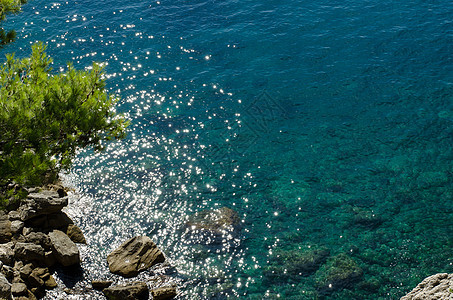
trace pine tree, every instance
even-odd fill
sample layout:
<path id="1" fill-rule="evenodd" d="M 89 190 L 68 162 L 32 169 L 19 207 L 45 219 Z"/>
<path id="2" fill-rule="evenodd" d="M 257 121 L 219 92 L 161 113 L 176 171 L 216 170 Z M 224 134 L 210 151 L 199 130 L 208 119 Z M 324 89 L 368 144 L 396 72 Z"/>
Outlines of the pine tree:
<path id="1" fill-rule="evenodd" d="M 6 19 L 6 15 L 8 14 L 17 13 L 20 11 L 22 4 L 26 3 L 26 0 L 0 0 L 0 22 L 2 22 Z M 0 47 L 2 47 L 7 44 L 13 41 L 16 37 L 16 33 L 13 29 L 7 32 L 3 29 L 5 28 L 0 28 Z"/>
<path id="2" fill-rule="evenodd" d="M 92 147 L 97 150 L 101 150 L 105 141 L 124 137 L 129 122 L 121 115 L 116 113 L 114 107 L 118 99 L 106 92 L 101 65 L 94 64 L 90 71 L 78 71 L 69 63 L 66 72 L 54 73 L 50 67 L 52 60 L 45 52 L 46 47 L 41 43 L 33 44 L 31 57 L 16 59 L 13 54 L 6 55 L 6 61 L 0 68 L 0 203 L 12 195 L 8 187 L 13 182 L 20 185 L 39 185 L 53 182 L 57 177 L 59 171 L 70 167 L 77 150 L 81 148 Z M 5 20 L 5 14 L 18 12 L 23 1 L 0 0 L 0 22 Z M 0 47 L 14 39 L 15 33 L 0 29 Z"/>
<path id="3" fill-rule="evenodd" d="M 4 181 L 14 181 L 24 184 L 39 184 L 53 179 L 59 170 L 70 166 L 77 149 L 92 146 L 97 150 L 102 149 L 102 141 L 125 137 L 126 120 L 115 112 L 113 108 L 118 99 L 107 94 L 102 76 L 102 68 L 95 63 L 90 71 L 77 71 L 69 64 L 66 72 L 53 75 L 49 66 L 52 60 L 46 54 L 42 43 L 33 45 L 31 57 L 23 59 L 15 59 L 13 55 L 7 55 L 7 62 L 0 70 L 0 179 Z"/>

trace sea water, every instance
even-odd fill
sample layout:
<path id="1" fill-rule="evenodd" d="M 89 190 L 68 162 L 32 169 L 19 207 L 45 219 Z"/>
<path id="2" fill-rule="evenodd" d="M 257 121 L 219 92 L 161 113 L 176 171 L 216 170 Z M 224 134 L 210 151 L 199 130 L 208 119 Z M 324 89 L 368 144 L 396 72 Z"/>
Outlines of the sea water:
<path id="1" fill-rule="evenodd" d="M 28 56 L 32 42 L 41 41 L 47 44 L 47 53 L 53 57 L 53 72 L 64 71 L 69 61 L 78 69 L 89 69 L 93 62 L 104 63 L 107 89 L 121 98 L 115 109 L 132 121 L 126 139 L 108 144 L 104 152 L 96 153 L 89 149 L 80 151 L 70 172 L 61 176 L 75 191 L 68 212 L 86 235 L 88 246 L 81 246 L 83 270 L 69 287 L 84 287 L 93 279 L 111 278 L 104 257 L 124 241 L 136 235 L 149 235 L 165 253 L 172 269 L 170 276 L 180 287 L 180 299 L 222 299 L 230 297 L 245 299 L 398 299 L 425 277 L 438 272 L 453 272 L 453 48 L 453 5 L 448 1 L 329 1 L 217 0 L 105 1 L 53 1 L 31 0 L 18 16 L 9 16 L 3 26 L 18 30 L 18 40 L 0 51 L 15 52 L 17 57 Z M 216 244 L 190 241 L 183 228 L 188 216 L 197 212 L 222 207 L 233 209 L 242 221 L 239 233 Z M 310 268 L 297 269 L 316 253 L 323 253 Z M 48 298 L 59 298 L 58 293 L 48 293 Z"/>

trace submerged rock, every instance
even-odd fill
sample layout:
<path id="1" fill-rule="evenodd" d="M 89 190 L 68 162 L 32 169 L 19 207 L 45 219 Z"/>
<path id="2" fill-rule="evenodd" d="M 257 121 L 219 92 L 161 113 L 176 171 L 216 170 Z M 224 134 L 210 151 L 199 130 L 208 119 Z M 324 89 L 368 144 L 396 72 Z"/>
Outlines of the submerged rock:
<path id="1" fill-rule="evenodd" d="M 111 272 L 126 277 L 134 277 L 140 272 L 158 263 L 164 262 L 165 258 L 163 254 L 157 246 L 149 237 L 143 236 L 137 236 L 126 241 L 122 245 L 107 256 L 107 261 Z"/>
<path id="2" fill-rule="evenodd" d="M 264 271 L 265 276 L 271 278 L 286 278 L 291 277 L 296 278 L 300 276 L 307 276 L 315 272 L 319 267 L 319 266 L 325 262 L 329 254 L 328 249 L 323 247 L 303 247 L 295 249 L 287 250 L 276 250 L 270 262 L 269 267 L 265 268 Z"/>
<path id="3" fill-rule="evenodd" d="M 315 273 L 317 288 L 321 294 L 328 294 L 334 291 L 340 290 L 344 288 L 349 288 L 362 277 L 363 273 L 362 269 L 358 266 L 357 262 L 347 255 L 343 253 L 328 259 L 327 262 Z"/>
<path id="4" fill-rule="evenodd" d="M 141 282 L 135 282 L 131 283 L 118 286 L 108 287 L 103 290 L 104 295 L 110 300 L 128 300 L 145 299 L 149 299 L 149 291 L 148 287 L 145 283 Z"/>
<path id="5" fill-rule="evenodd" d="M 193 239 L 197 241 L 201 241 L 208 244 L 219 243 L 224 239 L 230 239 L 238 234 L 240 227 L 240 219 L 235 211 L 226 207 L 224 207 L 217 209 L 200 211 L 189 217 L 185 225 L 187 232 L 192 235 Z"/>
<path id="6" fill-rule="evenodd" d="M 410 292 L 406 295 L 401 298 L 401 300 L 413 300 L 436 299 L 453 299 L 453 274 L 439 273 L 426 278 L 420 283 Z"/>
<path id="7" fill-rule="evenodd" d="M 53 230 L 49 235 L 51 241 L 55 256 L 58 262 L 65 266 L 69 266 L 79 264 L 80 260 L 79 251 L 76 245 L 65 233 L 58 230 Z"/>
<path id="8" fill-rule="evenodd" d="M 354 207 L 352 208 L 353 218 L 353 223 L 371 228 L 373 228 L 378 227 L 383 221 L 374 211 L 367 209 L 358 207 Z"/>

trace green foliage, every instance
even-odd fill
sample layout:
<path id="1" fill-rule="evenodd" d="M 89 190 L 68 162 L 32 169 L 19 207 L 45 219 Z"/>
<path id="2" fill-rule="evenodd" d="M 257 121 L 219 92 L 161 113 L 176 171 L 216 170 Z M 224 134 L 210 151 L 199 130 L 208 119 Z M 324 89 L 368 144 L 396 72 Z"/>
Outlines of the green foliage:
<path id="1" fill-rule="evenodd" d="M 77 71 L 70 64 L 66 72 L 52 75 L 50 66 L 51 60 L 45 53 L 45 46 L 39 43 L 32 46 L 32 55 L 24 59 L 15 59 L 13 55 L 7 55 L 7 61 L 0 70 L 0 185 L 13 181 L 22 184 L 40 184 L 54 181 L 59 170 L 69 168 L 77 149 L 92 146 L 97 150 L 102 149 L 102 141 L 124 137 L 128 122 L 121 116 L 116 114 L 113 108 L 118 99 L 107 94 L 102 76 L 102 68 L 95 63 L 90 71 Z"/>
<path id="2" fill-rule="evenodd" d="M 22 4 L 26 3 L 26 0 L 0 0 L 0 22 L 5 20 L 7 14 L 15 13 L 19 12 Z M 16 37 L 16 33 L 13 29 L 7 32 L 2 28 L 0 28 L 0 47 L 13 41 Z"/>

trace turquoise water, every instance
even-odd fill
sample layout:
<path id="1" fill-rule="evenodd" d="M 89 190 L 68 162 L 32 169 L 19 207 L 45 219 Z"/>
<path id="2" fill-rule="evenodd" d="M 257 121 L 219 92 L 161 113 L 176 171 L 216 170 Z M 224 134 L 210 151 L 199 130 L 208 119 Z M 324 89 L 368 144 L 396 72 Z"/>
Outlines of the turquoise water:
<path id="1" fill-rule="evenodd" d="M 162 1 L 126 3 L 122 1 L 85 1 L 49 2 L 34 0 L 25 6 L 21 15 L 10 17 L 5 25 L 18 31 L 18 40 L 1 51 L 23 56 L 30 52 L 29 45 L 37 40 L 45 41 L 57 72 L 70 60 L 78 68 L 88 68 L 93 61 L 105 63 L 107 85 L 111 92 L 122 96 L 116 111 L 125 113 L 131 121 L 130 133 L 125 140 L 109 144 L 106 151 L 100 155 L 87 150 L 80 153 L 65 181 L 74 187 L 80 198 L 73 197 L 69 212 L 84 231 L 90 245 L 82 247 L 84 271 L 76 286 L 84 286 L 88 280 L 109 277 L 105 256 L 124 240 L 138 234 L 148 234 L 167 255 L 174 270 L 169 275 L 181 288 L 180 299 L 221 299 L 232 297 L 247 299 L 398 299 L 425 277 L 438 272 L 453 272 L 453 48 L 453 5 L 447 1 L 275 1 Z M 234 209 L 242 220 L 239 234 L 216 244 L 196 243 L 183 232 L 186 217 L 196 212 L 225 206 Z M 308 270 L 297 269 L 303 257 L 313 255 L 313 248 L 327 254 Z M 355 273 L 326 288 L 326 279 L 339 271 L 343 274 Z"/>

